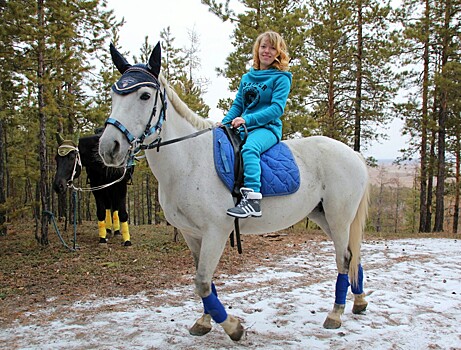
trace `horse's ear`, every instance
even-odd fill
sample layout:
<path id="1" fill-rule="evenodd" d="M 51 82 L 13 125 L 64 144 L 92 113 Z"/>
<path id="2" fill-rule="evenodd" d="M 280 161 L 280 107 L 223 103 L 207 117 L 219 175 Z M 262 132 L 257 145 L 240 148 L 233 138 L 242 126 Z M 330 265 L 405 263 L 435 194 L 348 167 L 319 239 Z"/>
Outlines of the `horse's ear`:
<path id="1" fill-rule="evenodd" d="M 161 49 L 160 40 L 156 45 L 152 52 L 148 62 L 149 70 L 154 76 L 158 77 L 160 72 L 161 66 Z"/>
<path id="2" fill-rule="evenodd" d="M 110 45 L 110 52 L 112 59 L 113 62 L 120 73 L 122 74 L 131 66 L 128 62 L 122 55 L 115 47 L 111 42 Z"/>
<path id="3" fill-rule="evenodd" d="M 64 139 L 60 133 L 58 132 L 56 132 L 56 138 L 59 146 L 61 146 L 64 141 Z"/>

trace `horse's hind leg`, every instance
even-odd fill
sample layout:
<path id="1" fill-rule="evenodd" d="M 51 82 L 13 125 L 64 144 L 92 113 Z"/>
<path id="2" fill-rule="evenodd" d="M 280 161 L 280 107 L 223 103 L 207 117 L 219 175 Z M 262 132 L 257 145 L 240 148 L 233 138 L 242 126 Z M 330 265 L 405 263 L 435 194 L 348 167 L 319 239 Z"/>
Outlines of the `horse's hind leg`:
<path id="1" fill-rule="evenodd" d="M 121 234 L 120 229 L 120 221 L 119 217 L 118 210 L 114 210 L 112 214 L 112 223 L 114 232 L 114 236 L 117 236 Z"/>
<path id="2" fill-rule="evenodd" d="M 117 216 L 118 220 L 120 224 L 120 232 L 122 237 L 122 241 L 123 246 L 128 247 L 132 246 L 128 223 L 128 219 L 129 215 L 126 209 L 126 194 L 127 190 L 126 186 L 126 182 L 117 183 L 118 187 L 114 188 L 115 192 L 112 193 L 112 200 L 114 212 L 114 217 Z M 119 213 L 116 216 L 115 212 Z"/>
<path id="3" fill-rule="evenodd" d="M 361 314 L 365 312 L 367 307 L 368 303 L 365 299 L 365 294 L 363 290 L 363 269 L 360 263 L 358 266 L 358 278 L 357 283 L 352 283 L 351 286 L 352 293 L 354 294 L 354 302 L 353 306 L 352 311 L 355 314 Z"/>
<path id="4" fill-rule="evenodd" d="M 106 209 L 106 215 L 105 219 L 106 231 L 107 235 L 110 235 L 112 232 L 112 227 L 113 225 L 111 211 L 110 209 Z"/>
<path id="5" fill-rule="evenodd" d="M 95 198 L 96 204 L 98 223 L 98 227 L 99 243 L 104 245 L 107 244 L 107 235 L 105 219 L 106 219 L 106 215 L 104 199 L 98 191 L 94 191 L 93 194 Z"/>
<path id="6" fill-rule="evenodd" d="M 340 327 L 342 323 L 341 320 L 341 315 L 344 313 L 349 284 L 349 278 L 348 274 L 349 264 L 351 256 L 348 250 L 348 234 L 343 236 L 332 236 L 334 242 L 336 255 L 336 261 L 338 273 L 335 288 L 335 300 L 333 308 L 324 322 L 323 327 L 329 329 L 336 329 Z"/>
<path id="7" fill-rule="evenodd" d="M 328 315 L 324 322 L 323 327 L 329 329 L 335 329 L 341 327 L 341 316 L 344 312 L 349 283 L 348 274 L 348 268 L 350 259 L 350 255 L 347 248 L 348 240 L 348 230 L 335 229 L 335 232 L 345 232 L 347 233 L 343 236 L 339 234 L 334 234 L 330 227 L 329 223 L 327 222 L 323 208 L 317 207 L 314 211 L 309 214 L 309 219 L 313 220 L 334 242 L 336 257 L 336 261 L 338 272 L 335 288 L 335 302 L 332 310 Z"/>

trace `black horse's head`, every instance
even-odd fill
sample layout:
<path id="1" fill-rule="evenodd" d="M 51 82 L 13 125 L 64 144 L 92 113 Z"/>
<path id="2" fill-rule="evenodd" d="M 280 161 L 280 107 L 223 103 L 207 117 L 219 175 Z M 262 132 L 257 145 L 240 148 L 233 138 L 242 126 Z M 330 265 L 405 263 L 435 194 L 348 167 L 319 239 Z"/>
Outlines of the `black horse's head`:
<path id="1" fill-rule="evenodd" d="M 59 194 L 65 192 L 68 186 L 68 182 L 78 177 L 81 172 L 81 163 L 79 159 L 78 148 L 78 135 L 76 140 L 65 140 L 58 132 L 56 135 L 58 143 L 57 153 L 55 157 L 57 167 L 53 183 L 53 188 L 55 192 Z"/>

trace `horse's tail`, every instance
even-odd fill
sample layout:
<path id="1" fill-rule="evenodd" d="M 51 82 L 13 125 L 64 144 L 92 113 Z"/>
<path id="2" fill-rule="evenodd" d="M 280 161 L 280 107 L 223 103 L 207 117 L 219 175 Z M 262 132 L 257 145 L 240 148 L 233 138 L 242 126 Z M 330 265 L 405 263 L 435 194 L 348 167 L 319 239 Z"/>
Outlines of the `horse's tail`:
<path id="1" fill-rule="evenodd" d="M 349 245 L 349 249 L 351 253 L 351 259 L 349 267 L 349 277 L 352 284 L 357 285 L 358 281 L 358 265 L 360 262 L 360 251 L 362 239 L 368 213 L 369 199 L 369 185 L 367 181 L 364 193 L 362 197 L 359 205 L 354 219 L 350 227 Z"/>

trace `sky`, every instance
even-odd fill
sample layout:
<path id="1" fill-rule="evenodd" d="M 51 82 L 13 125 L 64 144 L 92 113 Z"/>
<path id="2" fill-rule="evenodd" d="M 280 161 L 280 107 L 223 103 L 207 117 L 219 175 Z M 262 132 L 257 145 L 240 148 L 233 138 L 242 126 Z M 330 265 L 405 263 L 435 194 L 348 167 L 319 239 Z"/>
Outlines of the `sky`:
<path id="1" fill-rule="evenodd" d="M 11 324 L 3 323 L 0 329 L 0 349 L 16 350 L 93 349 L 106 350 L 123 349 L 164 350 L 233 349 L 284 350 L 336 350 L 340 349 L 375 350 L 397 349 L 402 350 L 430 349 L 447 350 L 461 349 L 461 304 L 459 256 L 461 239 L 418 239 L 365 241 L 362 246 L 362 261 L 368 305 L 367 311 L 361 315 L 351 314 L 352 300 L 349 292 L 341 328 L 330 331 L 322 327 L 324 319 L 333 306 L 336 271 L 333 243 L 328 240 L 309 240 L 296 246 L 293 254 L 280 261 L 265 257 L 263 265 L 235 275 L 217 275 L 215 280 L 219 296 L 229 313 L 241 319 L 247 333 L 241 341 L 233 342 L 216 323 L 211 332 L 201 337 L 190 336 L 188 330 L 203 311 L 200 300 L 194 293 L 193 276 L 189 276 L 190 285 L 177 287 L 159 294 L 150 292 L 132 296 L 87 300 L 77 300 L 73 303 L 56 303 L 52 300 L 38 301 L 33 308 L 18 312 L 19 318 Z M 228 250 L 228 254 L 238 254 L 235 250 Z M 271 244 L 285 244 L 281 241 Z"/>
<path id="2" fill-rule="evenodd" d="M 168 27 L 175 38 L 175 47 L 180 48 L 188 46 L 189 33 L 192 29 L 199 37 L 199 54 L 202 64 L 199 75 L 209 80 L 210 84 L 204 97 L 205 102 L 212 108 L 208 117 L 217 121 L 222 119 L 223 112 L 216 108 L 219 99 L 228 97 L 233 98 L 235 93 L 228 91 L 228 83 L 225 78 L 217 76 L 216 67 L 224 67 L 226 57 L 233 51 L 230 38 L 233 32 L 234 24 L 223 22 L 215 15 L 209 12 L 207 6 L 202 4 L 200 0 L 178 0 L 162 1 L 154 0 L 150 1 L 140 0 L 108 0 L 108 7 L 114 10 L 118 21 L 124 16 L 126 24 L 120 29 L 120 43 L 122 52 L 128 51 L 133 55 L 137 55 L 147 35 L 151 44 L 155 44 L 160 38 L 160 32 Z M 367 150 L 363 152 L 366 157 L 371 156 L 379 160 L 384 159 L 394 159 L 400 155 L 398 150 L 405 147 L 406 139 L 399 134 L 402 126 L 400 121 L 394 121 L 386 132 L 389 136 L 389 140 L 375 143 Z M 230 7 L 234 9 L 241 9 L 242 5 L 236 0 L 230 0 Z"/>

